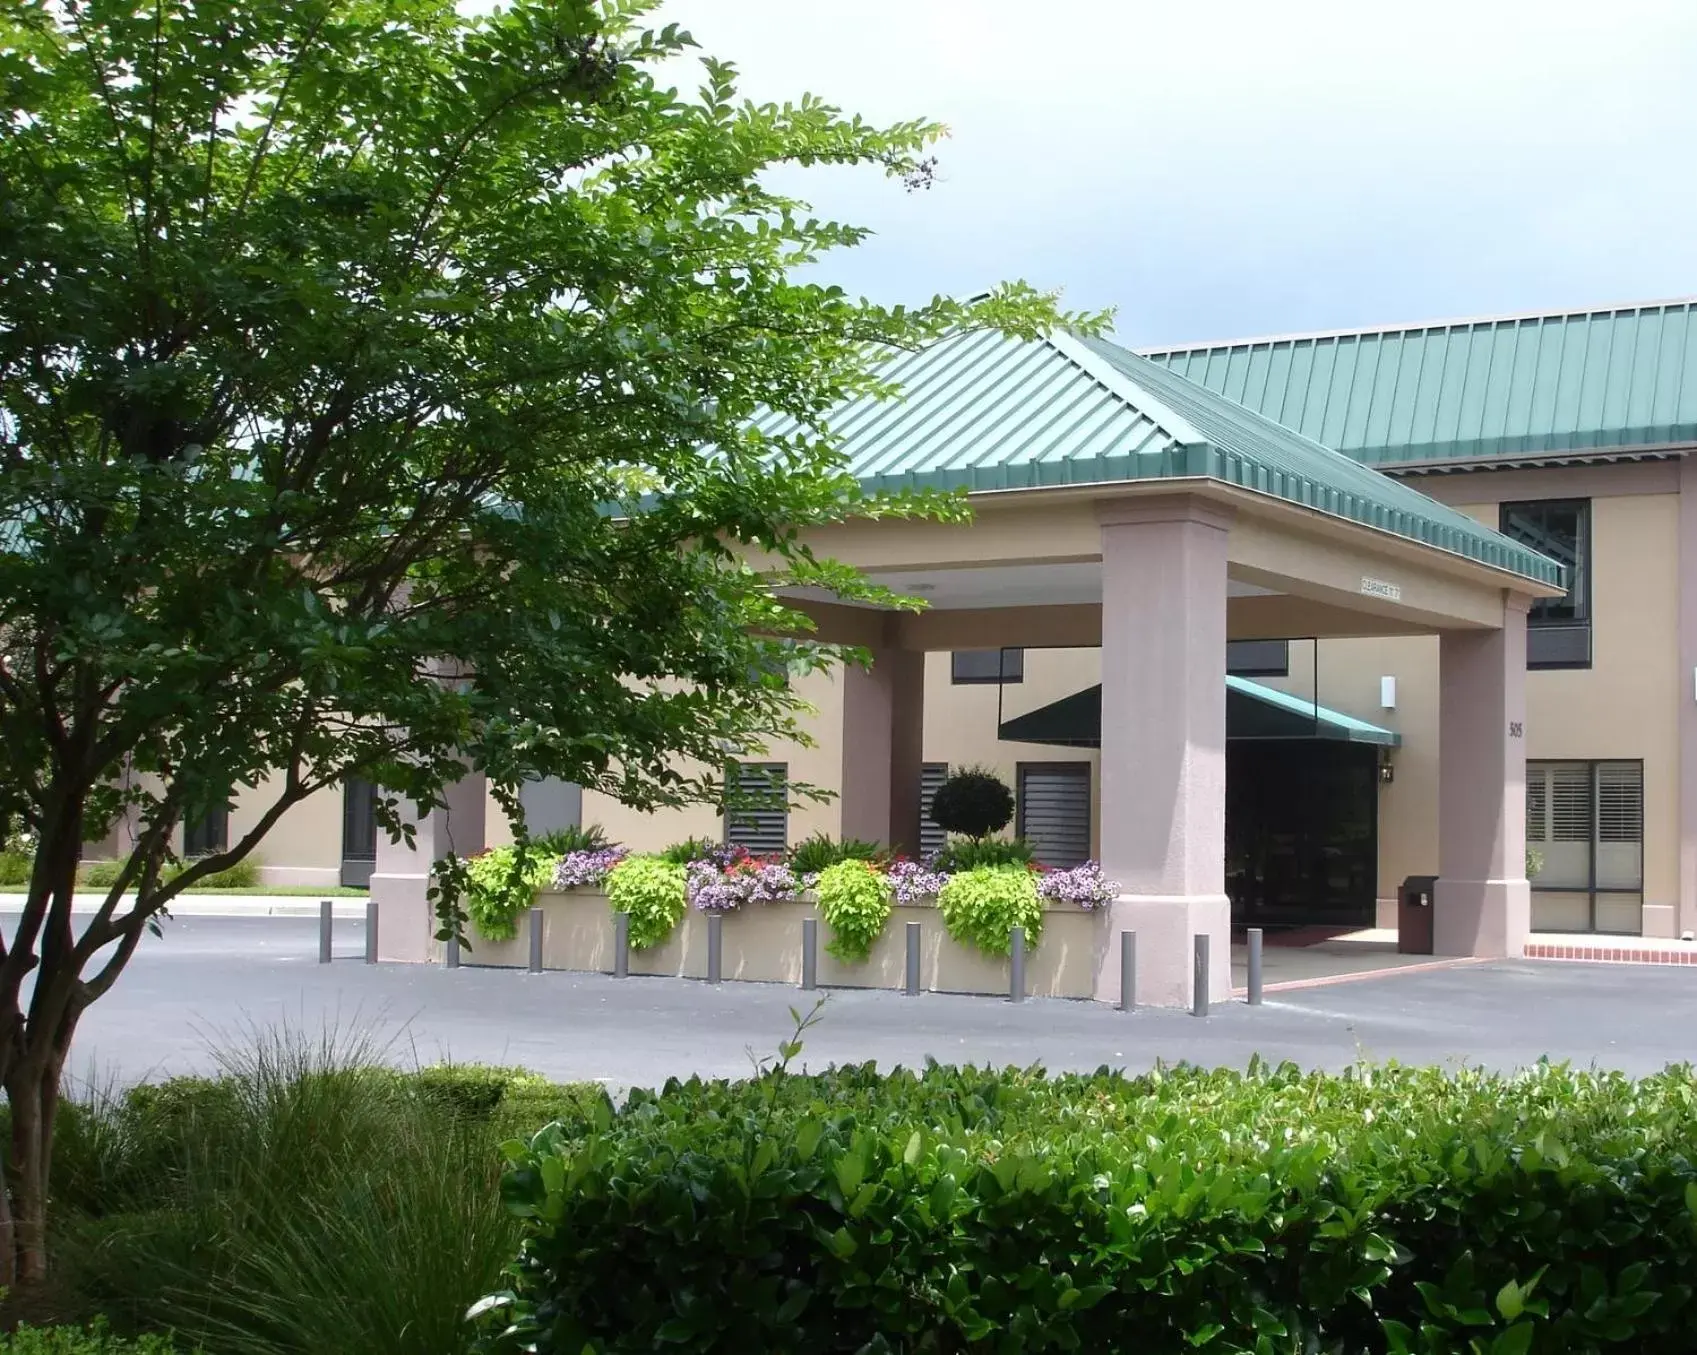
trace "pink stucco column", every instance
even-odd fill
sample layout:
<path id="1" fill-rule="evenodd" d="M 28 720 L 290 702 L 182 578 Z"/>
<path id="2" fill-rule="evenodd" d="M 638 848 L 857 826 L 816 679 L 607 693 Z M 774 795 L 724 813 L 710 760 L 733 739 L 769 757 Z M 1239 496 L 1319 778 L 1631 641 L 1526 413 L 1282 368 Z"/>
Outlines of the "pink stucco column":
<path id="1" fill-rule="evenodd" d="M 1526 600 L 1512 597 L 1505 603 L 1502 629 L 1443 633 L 1440 639 L 1440 864 L 1434 902 L 1434 950 L 1441 955 L 1498 957 L 1522 955 L 1530 925 L 1530 889 L 1525 872 L 1525 744 Z"/>
<path id="2" fill-rule="evenodd" d="M 1676 686 L 1678 697 L 1677 733 L 1679 774 L 1679 891 L 1674 928 L 1676 936 L 1697 930 L 1697 455 L 1687 453 L 1679 463 L 1678 628 L 1679 677 Z"/>
<path id="3" fill-rule="evenodd" d="M 1120 997 L 1119 932 L 1130 928 L 1138 933 L 1138 1002 L 1179 1007 L 1191 1002 L 1194 936 L 1203 932 L 1211 938 L 1211 995 L 1221 999 L 1230 993 L 1230 905 L 1224 890 L 1227 547 L 1230 519 L 1221 509 L 1185 495 L 1102 506 L 1102 610 L 1101 854 L 1105 873 L 1123 887 L 1119 899 L 1105 908 L 1098 933 L 1095 998 L 1112 1003 Z"/>
<path id="4" fill-rule="evenodd" d="M 374 872 L 370 879 L 370 896 L 378 909 L 379 960 L 422 964 L 430 959 L 430 948 L 437 926 L 427 895 L 433 863 L 452 851 L 463 857 L 482 851 L 486 842 L 487 779 L 480 771 L 470 773 L 444 790 L 445 806 L 415 820 L 415 841 L 410 848 L 404 840 L 390 841 L 387 835 L 379 832 Z"/>
<path id="5" fill-rule="evenodd" d="M 924 653 L 895 649 L 873 650 L 871 668 L 848 664 L 843 670 L 841 836 L 885 843 L 893 849 L 917 857 L 919 844 L 924 696 Z"/>

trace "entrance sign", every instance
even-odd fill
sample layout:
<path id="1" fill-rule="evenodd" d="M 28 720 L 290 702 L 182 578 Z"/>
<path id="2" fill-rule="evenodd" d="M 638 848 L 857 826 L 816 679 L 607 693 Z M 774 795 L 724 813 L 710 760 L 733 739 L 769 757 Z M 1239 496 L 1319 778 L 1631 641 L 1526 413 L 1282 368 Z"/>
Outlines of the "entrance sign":
<path id="1" fill-rule="evenodd" d="M 1400 601 L 1402 595 L 1399 585 L 1369 576 L 1362 576 L 1360 590 L 1363 595 L 1380 598 L 1391 601 Z"/>

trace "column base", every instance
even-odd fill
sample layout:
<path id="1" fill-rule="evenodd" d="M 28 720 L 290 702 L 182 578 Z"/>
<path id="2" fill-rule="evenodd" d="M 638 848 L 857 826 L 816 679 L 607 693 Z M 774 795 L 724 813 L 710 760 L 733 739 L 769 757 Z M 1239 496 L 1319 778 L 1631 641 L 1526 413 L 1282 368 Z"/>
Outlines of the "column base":
<path id="1" fill-rule="evenodd" d="M 1120 999 L 1120 932 L 1128 930 L 1137 932 L 1136 1002 L 1143 1006 L 1189 1008 L 1193 1001 L 1194 936 L 1210 935 L 1210 999 L 1226 1000 L 1231 994 L 1231 905 L 1226 895 L 1144 896 L 1126 894 L 1098 909 L 1094 999 L 1116 1005 Z"/>
<path id="2" fill-rule="evenodd" d="M 1434 952 L 1438 955 L 1489 958 L 1516 958 L 1523 955 L 1530 930 L 1530 883 L 1525 879 L 1467 880 L 1438 878 L 1433 899 Z"/>
<path id="3" fill-rule="evenodd" d="M 369 880 L 370 898 L 378 907 L 378 959 L 383 962 L 426 963 L 431 960 L 435 921 L 427 893 L 430 883 L 429 875 L 418 873 L 374 873 Z"/>

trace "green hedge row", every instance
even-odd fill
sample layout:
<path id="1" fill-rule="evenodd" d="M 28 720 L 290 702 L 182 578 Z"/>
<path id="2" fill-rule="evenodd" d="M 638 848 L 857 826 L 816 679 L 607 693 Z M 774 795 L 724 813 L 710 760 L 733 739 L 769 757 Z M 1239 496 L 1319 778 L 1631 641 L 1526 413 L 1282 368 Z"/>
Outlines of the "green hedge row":
<path id="1" fill-rule="evenodd" d="M 957 1351 L 1468 1352 L 1581 1351 L 1688 1352 L 1697 1347 L 1697 1169 L 1697 1083 L 1688 1069 L 1642 1080 L 1542 1066 L 1516 1076 L 1362 1067 L 1340 1077 L 1258 1067 L 1245 1074 L 1180 1070 L 1137 1078 L 945 1069 L 881 1076 L 867 1066 L 809 1078 L 777 1072 L 745 1084 L 678 1084 L 508 1147 L 507 1205 L 529 1222 L 507 1289 L 480 1304 L 485 1351 Z"/>

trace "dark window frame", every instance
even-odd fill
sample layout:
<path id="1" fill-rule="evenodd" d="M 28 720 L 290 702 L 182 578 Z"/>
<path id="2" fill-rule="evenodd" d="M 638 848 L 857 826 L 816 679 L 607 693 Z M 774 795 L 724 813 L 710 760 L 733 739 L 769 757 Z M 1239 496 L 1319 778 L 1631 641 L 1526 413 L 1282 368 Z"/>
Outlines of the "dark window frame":
<path id="1" fill-rule="evenodd" d="M 194 822 L 185 821 L 183 825 L 183 857 L 192 858 L 216 854 L 227 850 L 229 845 L 229 810 L 227 806 L 218 806 Z"/>
<path id="2" fill-rule="evenodd" d="M 1010 685 L 1023 683 L 1025 649 L 1021 646 L 1011 646 L 998 649 L 968 650 L 951 651 L 951 682 L 957 685 Z M 989 656 L 998 656 L 998 662 L 993 664 L 989 662 Z"/>
<path id="3" fill-rule="evenodd" d="M 1644 768 L 1644 758 L 1542 758 L 1525 760 L 1527 768 L 1582 764 L 1587 770 L 1590 839 L 1588 845 L 1588 880 L 1585 888 L 1538 884 L 1536 880 L 1529 882 L 1532 893 L 1570 894 L 1586 894 L 1588 898 L 1588 926 L 1586 931 L 1566 934 L 1638 936 L 1642 934 L 1642 909 L 1644 901 L 1644 866 L 1646 826 Z M 1601 836 L 1598 811 L 1599 768 L 1604 765 L 1633 765 L 1638 769 L 1639 806 L 1639 879 L 1636 887 L 1599 886 L 1597 882 L 1597 859 Z M 1597 897 L 1610 895 L 1635 896 L 1640 899 L 1640 930 L 1636 932 L 1602 931 L 1597 926 Z"/>
<path id="4" fill-rule="evenodd" d="M 1289 673 L 1289 639 L 1274 640 L 1243 640 L 1227 642 L 1227 675 L 1250 678 L 1259 677 L 1287 677 Z M 1276 662 L 1272 658 L 1274 646 L 1278 646 Z M 1234 650 L 1239 657 L 1237 661 L 1233 660 Z"/>
<path id="5" fill-rule="evenodd" d="M 1573 586 L 1563 598 L 1534 600 L 1528 614 L 1528 670 L 1561 670 L 1590 669 L 1593 665 L 1594 618 L 1592 609 L 1595 548 L 1593 501 L 1588 498 L 1521 499 L 1499 502 L 1499 531 L 1536 550 L 1543 547 L 1533 536 L 1512 530 L 1511 517 L 1516 512 L 1526 515 L 1558 509 L 1576 510 L 1576 563 L 1569 568 Z M 1583 656 L 1574 653 L 1575 643 L 1583 637 Z M 1571 607 L 1572 615 L 1557 615 L 1558 610 Z"/>

